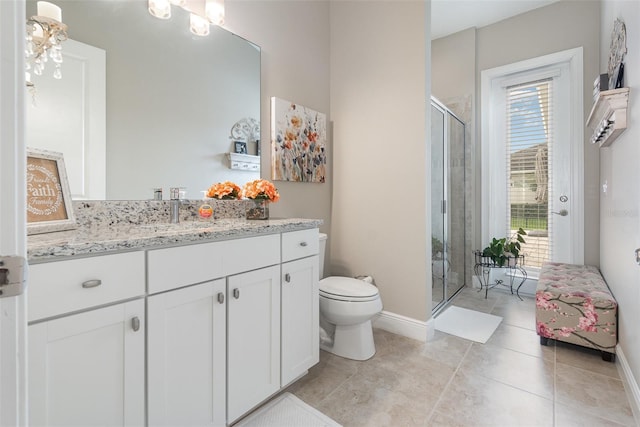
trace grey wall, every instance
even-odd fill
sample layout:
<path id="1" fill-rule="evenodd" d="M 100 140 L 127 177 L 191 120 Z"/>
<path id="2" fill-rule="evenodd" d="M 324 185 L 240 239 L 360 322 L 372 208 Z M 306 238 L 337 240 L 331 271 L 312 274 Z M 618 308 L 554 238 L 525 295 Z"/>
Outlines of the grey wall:
<path id="1" fill-rule="evenodd" d="M 580 46 L 584 47 L 584 123 L 590 111 L 592 95 L 590 84 L 598 73 L 599 31 L 599 3 L 595 1 L 561 1 L 479 29 L 471 29 L 433 41 L 433 79 L 434 93 L 446 100 L 466 95 L 470 89 L 474 91 L 475 104 L 479 106 L 480 94 L 480 73 L 484 70 Z M 599 232 L 598 167 L 599 151 L 590 144 L 585 144 L 584 168 L 585 172 L 585 243 L 584 254 L 585 264 L 599 265 Z M 476 182 L 480 183 L 480 145 L 473 142 L 480 140 L 481 110 L 476 108 L 476 126 L 470 125 L 477 132 L 470 139 L 475 149 L 471 155 L 475 160 L 473 174 Z M 474 231 L 473 246 L 480 249 L 483 245 L 480 235 L 481 206 L 480 185 L 475 185 L 475 206 L 473 226 Z M 590 133 L 585 131 L 586 139 Z M 475 70 L 472 76 L 470 68 Z"/>
<path id="2" fill-rule="evenodd" d="M 466 284 L 471 286 L 471 279 L 473 272 L 474 259 L 470 252 L 483 246 L 474 230 L 480 230 L 479 213 L 476 209 L 480 205 L 476 199 L 476 182 L 480 183 L 480 167 L 476 163 L 475 117 L 476 69 L 476 28 L 470 28 L 448 36 L 434 40 L 431 42 L 432 54 L 431 71 L 432 93 L 465 123 L 465 169 L 466 181 L 464 187 L 464 193 L 457 192 L 452 195 L 457 206 L 461 206 L 462 198 L 465 203 L 464 251 L 466 279 Z M 449 7 L 457 7 L 453 4 Z"/>
<path id="3" fill-rule="evenodd" d="M 600 181 L 599 194 L 600 204 L 600 268 L 619 305 L 619 344 L 635 379 L 635 391 L 640 380 L 640 288 L 640 267 L 635 263 L 634 250 L 640 246 L 640 192 L 637 187 L 640 180 L 640 170 L 638 166 L 640 157 L 640 103 L 638 97 L 640 86 L 640 30 L 637 25 L 640 21 L 640 1 L 603 1 L 602 8 L 600 46 L 600 63 L 599 70 L 604 73 L 607 69 L 611 34 L 615 19 L 620 18 L 626 23 L 628 52 L 625 59 L 625 86 L 630 88 L 630 98 L 628 114 L 628 129 L 608 148 L 600 149 Z M 608 188 L 605 194 L 602 186 L 605 182 Z M 636 393 L 635 400 L 640 398 Z"/>
<path id="4" fill-rule="evenodd" d="M 282 198 L 271 207 L 271 215 L 277 217 L 302 217 L 324 219 L 321 231 L 329 233 L 331 225 L 331 192 L 333 184 L 333 170 L 330 104 L 329 97 L 329 3 L 325 1 L 226 1 L 226 28 L 235 33 L 261 46 L 262 50 L 261 85 L 262 159 L 262 178 L 270 179 L 270 98 L 274 96 L 294 102 L 323 113 L 327 114 L 328 132 L 327 150 L 328 154 L 327 178 L 325 183 L 298 183 L 275 181 Z"/>
<path id="5" fill-rule="evenodd" d="M 595 1 L 573 1 L 569 0 L 555 3 L 477 30 L 477 82 L 481 72 L 484 70 L 556 52 L 582 46 L 584 57 L 583 72 L 585 85 L 584 90 L 584 124 L 591 109 L 592 90 L 591 83 L 598 74 L 599 49 L 600 45 L 599 37 L 600 15 L 599 3 Z M 584 194 L 585 208 L 584 263 L 594 265 L 599 265 L 599 207 L 598 188 L 599 150 L 590 144 L 584 144 Z M 476 99 L 481 99 L 480 89 L 478 86 Z M 477 126 L 477 137 L 479 141 L 480 126 Z M 589 132 L 585 132 L 585 142 L 588 141 Z M 476 123 L 481 123 L 479 115 Z M 476 152 L 477 159 L 481 156 Z M 481 218 L 478 211 L 477 218 Z"/>
<path id="6" fill-rule="evenodd" d="M 351 276 L 365 274 L 373 276 L 379 289 L 385 310 L 419 320 L 430 318 L 430 242 L 430 232 L 428 185 L 430 174 L 427 151 L 429 117 L 428 112 L 430 85 L 429 3 L 414 1 L 373 2 L 340 1 L 331 3 L 330 24 L 331 41 L 330 62 L 331 117 L 334 122 L 334 188 L 332 217 L 331 268 L 334 273 Z"/>

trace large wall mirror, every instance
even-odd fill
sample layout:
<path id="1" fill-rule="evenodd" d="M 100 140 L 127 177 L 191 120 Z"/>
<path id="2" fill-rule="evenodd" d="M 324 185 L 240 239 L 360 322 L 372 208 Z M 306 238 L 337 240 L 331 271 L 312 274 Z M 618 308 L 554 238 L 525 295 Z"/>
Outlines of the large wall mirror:
<path id="1" fill-rule="evenodd" d="M 147 13 L 147 0 L 69 0 L 55 2 L 62 10 L 62 21 L 68 25 L 69 42 L 63 43 L 62 81 L 53 79 L 53 65 L 47 64 L 42 76 L 31 75 L 36 89 L 27 111 L 27 146 L 63 152 L 69 173 L 71 191 L 76 199 L 132 200 L 153 198 L 153 189 L 161 186 L 167 199 L 169 187 L 185 187 L 187 198 L 202 198 L 202 191 L 215 182 L 230 180 L 240 184 L 259 177 L 260 171 L 231 170 L 227 153 L 234 151 L 234 140 L 230 138 L 232 126 L 242 119 L 260 120 L 260 48 L 220 27 L 212 26 L 209 36 L 201 37 L 190 34 L 188 13 L 177 7 L 173 8 L 171 20 L 160 20 Z M 26 17 L 36 15 L 36 1 L 27 0 Z M 256 140 L 247 142 L 248 154 L 258 154 Z M 95 129 L 102 116 L 104 125 Z M 100 85 L 105 99 L 100 100 Z M 102 168 L 104 172 L 89 174 Z M 97 146 L 91 147 L 92 137 Z"/>

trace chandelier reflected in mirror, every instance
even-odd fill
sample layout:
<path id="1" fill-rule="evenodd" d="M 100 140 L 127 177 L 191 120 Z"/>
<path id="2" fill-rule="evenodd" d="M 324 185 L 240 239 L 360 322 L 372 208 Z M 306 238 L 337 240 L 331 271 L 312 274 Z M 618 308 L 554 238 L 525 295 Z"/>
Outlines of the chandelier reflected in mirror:
<path id="1" fill-rule="evenodd" d="M 62 43 L 68 38 L 67 31 L 67 27 L 62 21 L 62 12 L 61 8 L 51 3 L 44 1 L 37 1 L 37 15 L 30 17 L 27 21 L 26 29 L 27 33 L 26 38 L 26 67 L 26 78 L 28 86 L 34 86 L 30 78 L 32 73 L 39 76 L 43 74 L 47 62 L 51 61 L 54 65 L 53 77 L 56 79 L 62 79 L 61 65 L 63 61 L 62 52 Z"/>
<path id="2" fill-rule="evenodd" d="M 225 12 L 224 7 L 224 0 L 148 0 L 148 10 L 151 15 L 160 19 L 167 19 L 171 18 L 171 5 L 176 5 L 189 12 L 190 12 L 190 31 L 194 34 L 200 36 L 207 36 L 210 31 L 210 25 L 215 25 L 222 26 L 224 23 Z"/>

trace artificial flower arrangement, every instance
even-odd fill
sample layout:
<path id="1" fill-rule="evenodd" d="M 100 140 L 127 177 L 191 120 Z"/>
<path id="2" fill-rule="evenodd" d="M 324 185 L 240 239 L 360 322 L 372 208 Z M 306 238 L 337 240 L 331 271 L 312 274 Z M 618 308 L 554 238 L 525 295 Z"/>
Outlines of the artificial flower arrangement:
<path id="1" fill-rule="evenodd" d="M 271 202 L 276 202 L 279 200 L 280 196 L 274 184 L 266 180 L 258 179 L 245 184 L 242 190 L 242 195 L 246 198 L 256 200 L 267 200 Z"/>
<path id="2" fill-rule="evenodd" d="M 218 183 L 214 184 L 207 189 L 206 197 L 211 198 L 222 200 L 235 200 L 241 198 L 241 188 L 233 182 L 227 181 L 226 182 Z"/>

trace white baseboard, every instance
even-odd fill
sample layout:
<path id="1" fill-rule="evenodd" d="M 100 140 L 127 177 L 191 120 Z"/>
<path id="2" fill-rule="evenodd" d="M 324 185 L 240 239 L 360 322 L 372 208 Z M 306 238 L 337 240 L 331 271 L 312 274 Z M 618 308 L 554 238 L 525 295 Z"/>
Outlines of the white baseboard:
<path id="1" fill-rule="evenodd" d="M 411 318 L 386 311 L 382 311 L 378 317 L 373 320 L 373 326 L 377 328 L 423 342 L 427 341 L 429 336 L 433 337 L 435 330 L 432 318 L 428 322 L 421 321 Z"/>
<path id="2" fill-rule="evenodd" d="M 621 377 L 624 382 L 630 402 L 634 416 L 636 420 L 640 419 L 640 388 L 634 377 L 630 367 L 620 345 L 616 345 L 616 358 L 618 362 L 619 371 L 621 371 Z"/>

